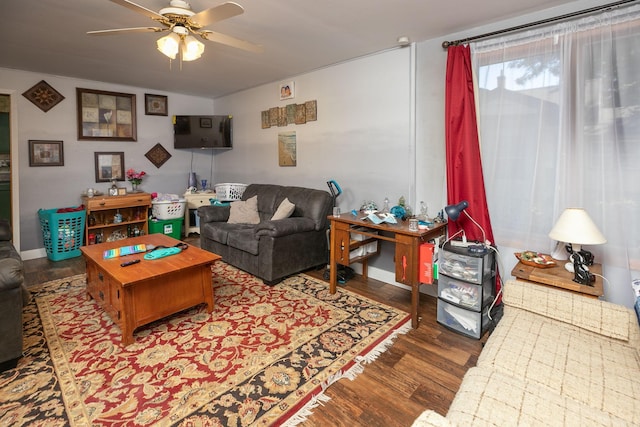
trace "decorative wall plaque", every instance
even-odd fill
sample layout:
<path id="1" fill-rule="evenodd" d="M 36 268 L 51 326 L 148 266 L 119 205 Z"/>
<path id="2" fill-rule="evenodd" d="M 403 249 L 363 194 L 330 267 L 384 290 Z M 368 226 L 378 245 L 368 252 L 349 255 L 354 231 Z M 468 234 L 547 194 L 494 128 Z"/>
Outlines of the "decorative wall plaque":
<path id="1" fill-rule="evenodd" d="M 43 80 L 38 83 L 23 93 L 21 94 L 44 112 L 47 112 L 56 105 L 66 98 L 48 84 L 46 81 Z"/>
<path id="2" fill-rule="evenodd" d="M 261 111 L 261 126 L 263 130 L 274 126 L 285 127 L 291 124 L 295 124 L 300 125 L 308 122 L 317 120 L 317 100 L 311 100 L 301 104 L 289 104 L 283 107 L 272 107 L 267 110 Z"/>
<path id="3" fill-rule="evenodd" d="M 154 147 L 149 150 L 145 155 L 151 163 L 153 163 L 159 169 L 172 155 L 158 142 Z"/>

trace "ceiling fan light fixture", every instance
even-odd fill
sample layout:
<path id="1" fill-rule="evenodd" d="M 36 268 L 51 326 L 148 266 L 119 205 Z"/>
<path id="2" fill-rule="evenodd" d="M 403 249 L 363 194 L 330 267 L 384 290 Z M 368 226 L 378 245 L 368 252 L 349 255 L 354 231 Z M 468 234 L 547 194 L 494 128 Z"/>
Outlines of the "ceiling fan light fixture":
<path id="1" fill-rule="evenodd" d="M 177 34 L 172 32 L 172 33 L 166 36 L 160 38 L 157 42 L 157 47 L 159 51 L 171 59 L 175 59 L 179 51 L 180 43 L 180 36 Z"/>
<path id="2" fill-rule="evenodd" d="M 182 49 L 182 61 L 191 61 L 200 58 L 204 50 L 204 44 L 200 42 L 193 36 L 190 35 L 185 37 L 183 42 Z"/>

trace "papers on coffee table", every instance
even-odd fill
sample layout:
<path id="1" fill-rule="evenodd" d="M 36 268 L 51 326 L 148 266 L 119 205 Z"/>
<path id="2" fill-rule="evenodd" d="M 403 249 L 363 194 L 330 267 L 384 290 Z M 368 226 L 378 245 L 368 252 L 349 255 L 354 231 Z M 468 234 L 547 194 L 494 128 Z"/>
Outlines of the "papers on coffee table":
<path id="1" fill-rule="evenodd" d="M 105 250 L 103 256 L 104 259 L 109 259 L 132 254 L 146 252 L 146 244 L 139 244 L 137 245 L 124 246 L 122 247 L 113 249 Z"/>

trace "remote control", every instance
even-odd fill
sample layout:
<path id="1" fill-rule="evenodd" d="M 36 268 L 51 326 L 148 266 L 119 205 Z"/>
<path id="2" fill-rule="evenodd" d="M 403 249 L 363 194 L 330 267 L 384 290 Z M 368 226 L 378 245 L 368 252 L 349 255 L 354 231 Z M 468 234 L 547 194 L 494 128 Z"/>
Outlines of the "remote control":
<path id="1" fill-rule="evenodd" d="M 140 259 L 135 259 L 133 260 L 121 263 L 121 267 L 124 267 L 128 266 L 133 265 L 140 262 Z"/>

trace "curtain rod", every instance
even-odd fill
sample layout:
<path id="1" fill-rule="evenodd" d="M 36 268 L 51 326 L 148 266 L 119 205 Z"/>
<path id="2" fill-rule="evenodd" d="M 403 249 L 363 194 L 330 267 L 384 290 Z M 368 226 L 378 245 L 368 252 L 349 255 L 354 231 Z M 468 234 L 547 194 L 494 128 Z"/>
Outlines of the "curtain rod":
<path id="1" fill-rule="evenodd" d="M 508 28 L 492 32 L 466 38 L 453 41 L 443 41 L 442 44 L 443 49 L 446 49 L 450 46 L 456 46 L 465 43 L 498 35 L 517 31 L 545 24 L 564 20 L 578 16 L 584 15 L 619 6 L 637 1 L 638 0 L 622 0 L 616 2 L 591 8 L 546 19 Z"/>

